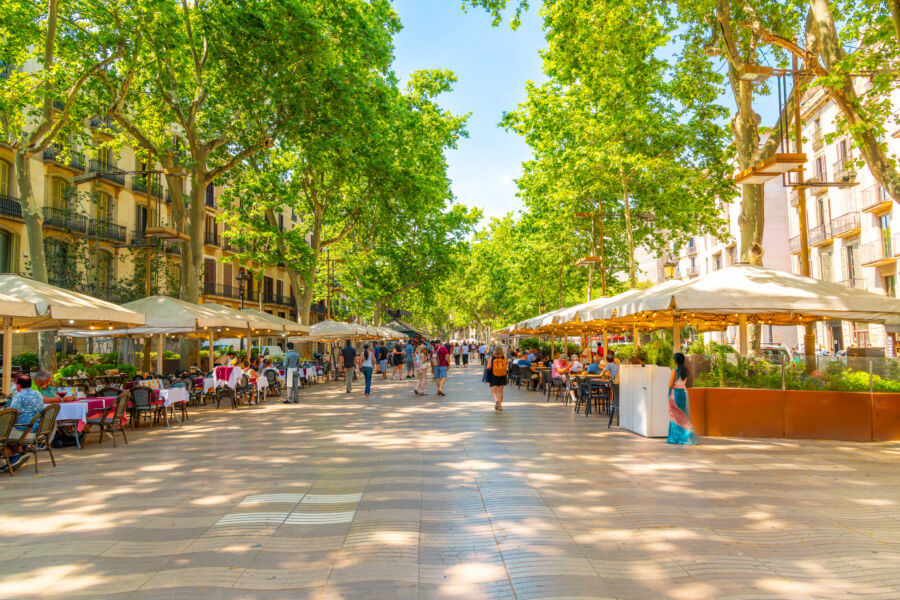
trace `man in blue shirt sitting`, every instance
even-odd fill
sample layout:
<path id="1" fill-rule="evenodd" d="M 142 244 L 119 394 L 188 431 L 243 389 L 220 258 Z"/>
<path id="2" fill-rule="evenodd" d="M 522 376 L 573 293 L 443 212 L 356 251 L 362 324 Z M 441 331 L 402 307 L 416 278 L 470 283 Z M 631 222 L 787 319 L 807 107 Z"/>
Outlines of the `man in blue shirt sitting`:
<path id="1" fill-rule="evenodd" d="M 603 370 L 600 364 L 600 355 L 594 355 L 593 361 L 587 368 L 587 373 L 592 374 L 601 374 Z"/>
<path id="2" fill-rule="evenodd" d="M 16 439 L 28 429 L 29 425 L 34 418 L 44 407 L 44 398 L 40 393 L 32 388 L 31 376 L 23 375 L 16 380 L 16 392 L 8 403 L 7 408 L 13 408 L 19 411 L 16 423 L 10 437 Z M 29 459 L 29 455 L 23 453 L 20 447 L 16 446 L 7 447 L 8 461 L 14 470 L 18 470 Z M 0 472 L 8 471 L 8 466 L 4 465 L 0 468 Z"/>

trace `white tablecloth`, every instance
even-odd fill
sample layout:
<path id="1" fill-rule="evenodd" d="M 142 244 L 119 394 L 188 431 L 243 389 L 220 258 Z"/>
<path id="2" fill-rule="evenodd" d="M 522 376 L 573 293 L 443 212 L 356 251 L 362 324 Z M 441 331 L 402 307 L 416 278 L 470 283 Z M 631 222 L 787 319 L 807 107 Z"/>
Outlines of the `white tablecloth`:
<path id="1" fill-rule="evenodd" d="M 57 421 L 65 421 L 72 420 L 86 422 L 87 416 L 88 404 L 83 402 L 74 402 L 59 403 L 60 409 L 57 416 Z"/>
<path id="2" fill-rule="evenodd" d="M 269 382 L 267 378 L 262 376 L 258 376 L 256 383 L 258 391 L 263 391 L 269 387 Z"/>
<path id="3" fill-rule="evenodd" d="M 171 388 L 158 391 L 159 396 L 163 399 L 164 405 L 166 408 L 175 403 L 182 402 L 189 402 L 189 394 L 187 390 L 183 388 Z"/>
<path id="4" fill-rule="evenodd" d="M 214 377 L 203 377 L 203 393 L 211 391 L 215 391 L 216 383 Z"/>

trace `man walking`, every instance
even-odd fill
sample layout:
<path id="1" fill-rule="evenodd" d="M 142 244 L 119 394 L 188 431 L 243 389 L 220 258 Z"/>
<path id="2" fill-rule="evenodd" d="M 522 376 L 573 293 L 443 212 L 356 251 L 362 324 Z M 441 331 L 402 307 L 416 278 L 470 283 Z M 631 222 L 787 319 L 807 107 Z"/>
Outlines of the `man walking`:
<path id="1" fill-rule="evenodd" d="M 434 376 L 437 389 L 437 394 L 441 396 L 446 396 L 443 390 L 447 375 L 449 366 L 449 352 L 446 345 L 441 344 L 437 346 L 436 354 L 438 361 L 435 371 Z"/>
<path id="2" fill-rule="evenodd" d="M 412 338 L 409 338 L 405 347 L 404 348 L 404 353 L 407 375 L 406 373 L 406 378 L 414 378 L 415 369 L 414 364 L 414 355 L 415 349 L 412 342 Z"/>
<path id="3" fill-rule="evenodd" d="M 346 380 L 346 392 L 351 393 L 353 377 L 355 371 L 356 359 L 357 354 L 355 349 L 352 345 L 351 340 L 347 339 L 345 343 L 345 347 L 341 351 Z"/>
<path id="4" fill-rule="evenodd" d="M 388 349 L 382 341 L 375 349 L 375 356 L 378 362 L 379 369 L 382 375 L 382 379 L 386 379 L 386 373 L 388 365 Z"/>
<path id="5" fill-rule="evenodd" d="M 487 349 L 484 343 L 481 343 L 478 349 L 480 361 L 481 365 L 484 366 L 485 364 L 486 357 L 485 356 Z"/>
<path id="6" fill-rule="evenodd" d="M 300 363 L 300 358 L 298 353 L 294 351 L 294 344 L 288 341 L 287 345 L 288 351 L 283 358 L 283 366 L 285 370 L 286 385 L 287 385 L 289 376 L 291 378 L 290 383 L 292 384 L 288 389 L 287 393 L 288 397 L 283 403 L 287 404 L 298 403 L 299 387 L 300 375 L 299 371 Z"/>
<path id="7" fill-rule="evenodd" d="M 461 345 L 461 353 L 463 368 L 467 368 L 468 364 L 469 352 L 469 344 L 470 343 L 466 342 Z"/>

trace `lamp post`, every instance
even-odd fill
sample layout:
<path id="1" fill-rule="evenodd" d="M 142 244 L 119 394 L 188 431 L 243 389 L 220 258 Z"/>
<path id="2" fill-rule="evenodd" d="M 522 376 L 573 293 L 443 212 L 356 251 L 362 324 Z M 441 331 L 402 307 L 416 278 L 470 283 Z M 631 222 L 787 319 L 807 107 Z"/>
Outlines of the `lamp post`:
<path id="1" fill-rule="evenodd" d="M 250 279 L 250 277 L 246 272 L 244 268 L 240 268 L 238 273 L 235 278 L 238 282 L 240 306 L 240 310 L 244 310 L 245 290 L 244 282 Z M 247 357 L 249 361 L 251 350 L 250 337 L 248 332 L 247 340 L 248 338 Z M 240 341 L 243 347 L 243 337 Z"/>
<path id="2" fill-rule="evenodd" d="M 663 265 L 665 279 L 668 280 L 674 279 L 677 266 L 677 262 L 673 258 L 669 257 Z"/>

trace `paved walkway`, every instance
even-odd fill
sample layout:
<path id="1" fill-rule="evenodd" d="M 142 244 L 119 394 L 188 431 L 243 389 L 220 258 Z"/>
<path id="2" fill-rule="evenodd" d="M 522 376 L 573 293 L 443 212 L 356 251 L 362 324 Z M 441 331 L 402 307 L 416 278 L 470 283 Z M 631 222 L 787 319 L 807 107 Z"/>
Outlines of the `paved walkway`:
<path id="1" fill-rule="evenodd" d="M 195 411 L 187 425 L 129 433 L 132 442 L 117 449 L 91 441 L 85 450 L 66 449 L 35 478 L 30 464 L 14 478 L 0 477 L 0 598 L 185 599 L 295 599 L 664 598 L 900 598 L 900 445 L 704 439 L 699 447 L 674 447 L 613 429 L 609 432 L 602 417 L 585 418 L 536 394 L 508 389 L 505 412 L 495 413 L 477 368 L 451 370 L 446 398 L 412 396 L 412 381 L 376 381 L 373 396 L 365 401 L 358 388 L 349 396 L 335 383 L 306 390 L 302 406 L 270 404 L 259 409 Z"/>

